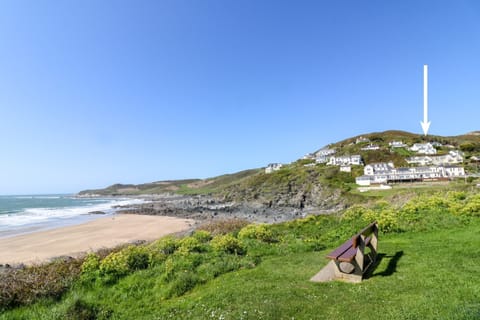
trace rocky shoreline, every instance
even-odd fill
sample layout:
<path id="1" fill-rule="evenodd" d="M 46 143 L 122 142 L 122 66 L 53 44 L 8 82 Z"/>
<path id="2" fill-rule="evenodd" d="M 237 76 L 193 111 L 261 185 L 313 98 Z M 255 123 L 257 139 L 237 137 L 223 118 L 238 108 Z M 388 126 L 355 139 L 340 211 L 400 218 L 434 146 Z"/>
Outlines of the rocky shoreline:
<path id="1" fill-rule="evenodd" d="M 310 214 L 328 214 L 340 210 L 339 206 L 328 208 L 307 207 L 303 208 L 287 207 L 275 207 L 253 202 L 226 202 L 213 197 L 204 195 L 189 196 L 183 195 L 166 194 L 160 195 L 144 196 L 146 203 L 131 205 L 124 207 L 117 207 L 118 213 L 125 214 L 155 215 L 176 217 L 193 219 L 197 221 L 201 221 L 219 219 L 243 219 L 253 222 L 274 223 L 286 221 L 304 217 Z"/>

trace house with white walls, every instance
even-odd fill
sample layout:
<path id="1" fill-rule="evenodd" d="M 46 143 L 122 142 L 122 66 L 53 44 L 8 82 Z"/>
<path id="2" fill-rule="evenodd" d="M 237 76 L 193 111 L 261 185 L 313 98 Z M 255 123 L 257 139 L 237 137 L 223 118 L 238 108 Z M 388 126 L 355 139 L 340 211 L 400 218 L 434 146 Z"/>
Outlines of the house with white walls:
<path id="1" fill-rule="evenodd" d="M 379 174 L 380 173 L 387 173 L 393 169 L 394 169 L 394 165 L 391 161 L 387 163 L 375 163 L 369 164 L 364 167 L 364 174 L 367 175 L 374 175 L 375 173 Z"/>
<path id="2" fill-rule="evenodd" d="M 335 154 L 335 149 L 328 148 L 324 148 L 320 150 L 319 150 L 313 154 L 317 157 L 322 156 L 327 156 Z"/>
<path id="3" fill-rule="evenodd" d="M 437 151 L 431 143 L 417 143 L 410 147 L 409 150 L 417 153 L 420 154 L 432 155 L 437 153 Z"/>
<path id="4" fill-rule="evenodd" d="M 283 166 L 283 164 L 279 163 L 271 163 L 270 165 L 269 163 L 265 169 L 265 173 L 268 174 L 272 173 L 272 172 L 280 170 Z"/>
<path id="5" fill-rule="evenodd" d="M 406 144 L 401 141 L 392 141 L 388 143 L 391 148 L 403 148 L 408 147 L 407 144 Z"/>
<path id="6" fill-rule="evenodd" d="M 362 143 L 370 142 L 370 140 L 368 138 L 361 136 L 357 138 L 355 143 L 357 144 Z"/>
<path id="7" fill-rule="evenodd" d="M 363 165 L 362 160 L 360 155 L 348 155 L 346 156 L 337 156 L 339 157 L 331 156 L 328 160 L 327 165 L 343 166 L 354 165 Z"/>
<path id="8" fill-rule="evenodd" d="M 374 144 L 370 144 L 366 146 L 361 148 L 362 151 L 379 150 L 381 148 L 377 145 Z"/>
<path id="9" fill-rule="evenodd" d="M 324 164 L 327 163 L 332 155 L 335 154 L 336 150 L 334 149 L 328 148 L 324 148 L 314 153 L 314 156 L 316 163 Z"/>

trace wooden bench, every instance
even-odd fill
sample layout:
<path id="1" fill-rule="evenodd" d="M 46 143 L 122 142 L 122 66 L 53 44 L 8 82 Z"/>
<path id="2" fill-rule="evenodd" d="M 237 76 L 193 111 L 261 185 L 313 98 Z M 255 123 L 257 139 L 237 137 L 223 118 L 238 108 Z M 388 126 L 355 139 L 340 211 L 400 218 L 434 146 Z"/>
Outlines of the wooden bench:
<path id="1" fill-rule="evenodd" d="M 368 269 L 376 260 L 378 249 L 378 226 L 376 221 L 375 221 L 363 229 L 329 254 L 326 257 L 334 261 L 335 269 L 335 278 L 342 279 L 352 282 L 361 282 L 365 273 Z M 366 248 L 371 249 L 366 253 Z"/>

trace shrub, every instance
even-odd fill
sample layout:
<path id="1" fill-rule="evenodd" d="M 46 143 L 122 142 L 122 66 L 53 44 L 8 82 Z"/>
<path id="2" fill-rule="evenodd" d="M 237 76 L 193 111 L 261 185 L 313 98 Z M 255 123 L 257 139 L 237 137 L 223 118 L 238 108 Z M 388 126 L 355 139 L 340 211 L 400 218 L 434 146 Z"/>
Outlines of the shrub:
<path id="1" fill-rule="evenodd" d="M 6 270 L 0 273 L 0 311 L 16 306 L 30 304 L 41 298 L 50 298 L 59 299 L 79 276 L 81 271 L 81 260 L 72 259 L 74 260 L 60 260 L 47 264 L 31 266 L 23 269 L 18 269 Z"/>
<path id="2" fill-rule="evenodd" d="M 243 228 L 239 231 L 238 236 L 241 239 L 253 239 L 260 240 L 264 242 L 273 242 L 274 240 L 273 234 L 271 230 L 269 230 L 267 226 L 264 224 L 252 224 Z"/>
<path id="3" fill-rule="evenodd" d="M 220 235 L 216 236 L 212 239 L 211 244 L 214 250 L 218 252 L 224 252 L 232 254 L 237 254 L 241 255 L 245 253 L 245 250 L 241 242 L 236 238 L 229 234 L 225 235 Z"/>
<path id="4" fill-rule="evenodd" d="M 150 245 L 153 248 L 163 254 L 167 255 L 172 254 L 176 251 L 179 246 L 178 240 L 174 238 L 171 236 L 166 236 L 156 241 Z"/>
<path id="5" fill-rule="evenodd" d="M 374 214 L 373 210 L 363 207 L 365 206 L 358 205 L 354 205 L 349 208 L 345 210 L 342 216 L 342 220 L 351 221 L 360 221 L 364 222 L 364 221 L 368 220 L 367 216 L 370 217 Z"/>
<path id="6" fill-rule="evenodd" d="M 400 231 L 400 228 L 398 218 L 398 214 L 392 209 L 388 207 L 378 211 L 373 211 L 365 216 L 366 220 L 371 222 L 376 220 L 378 224 L 380 230 L 385 233 Z"/>
<path id="7" fill-rule="evenodd" d="M 149 247 L 141 246 L 133 246 L 133 245 L 111 254 L 101 261 L 99 270 L 101 275 L 106 277 L 107 282 L 111 280 L 115 280 L 133 271 L 147 268 L 152 263 L 152 255 Z"/>
<path id="8" fill-rule="evenodd" d="M 467 195 L 465 192 L 457 191 L 450 191 L 448 192 L 447 193 L 447 198 L 452 201 L 462 201 L 466 199 Z"/>
<path id="9" fill-rule="evenodd" d="M 179 245 L 180 243 L 178 251 L 184 254 L 186 253 L 195 252 L 202 252 L 206 250 L 205 246 L 201 244 L 199 240 L 197 238 L 193 237 L 187 237 L 180 240 Z"/>
<path id="10" fill-rule="evenodd" d="M 211 240 L 212 238 L 212 237 L 211 233 L 205 230 L 198 230 L 194 232 L 193 237 L 199 241 L 201 243 L 205 243 Z"/>
<path id="11" fill-rule="evenodd" d="M 165 282 L 169 282 L 175 278 L 176 274 L 187 271 L 192 271 L 196 269 L 200 265 L 204 262 L 205 256 L 201 254 L 195 253 L 190 253 L 186 254 L 176 254 L 168 257 L 164 264 L 164 272 L 163 279 Z"/>
<path id="12" fill-rule="evenodd" d="M 346 222 L 350 222 L 350 226 L 353 228 L 360 228 L 365 225 L 374 222 L 372 221 L 377 221 L 380 230 L 386 233 L 400 231 L 400 227 L 398 217 L 398 213 L 393 210 L 388 202 L 384 201 L 378 201 L 375 205 L 373 209 L 367 208 L 360 205 L 355 205 L 351 207 L 344 212 L 342 216 L 342 220 Z"/>
<path id="13" fill-rule="evenodd" d="M 467 202 L 459 211 L 460 215 L 478 217 L 480 217 L 480 194 L 476 194 L 476 195 L 470 197 Z"/>
<path id="14" fill-rule="evenodd" d="M 125 249 L 123 253 L 127 255 L 127 265 L 130 271 L 140 270 L 148 268 L 152 261 L 152 255 L 149 250 L 149 248 L 144 246 L 132 246 Z"/>
<path id="15" fill-rule="evenodd" d="M 100 260 L 99 256 L 95 253 L 89 253 L 82 264 L 81 267 L 82 278 L 91 280 L 95 278 L 99 270 L 100 264 Z"/>
<path id="16" fill-rule="evenodd" d="M 128 258 L 124 251 L 122 251 L 112 253 L 105 258 L 100 264 L 100 275 L 107 277 L 107 281 L 111 280 L 115 280 L 119 278 L 128 274 L 129 270 L 127 259 Z"/>

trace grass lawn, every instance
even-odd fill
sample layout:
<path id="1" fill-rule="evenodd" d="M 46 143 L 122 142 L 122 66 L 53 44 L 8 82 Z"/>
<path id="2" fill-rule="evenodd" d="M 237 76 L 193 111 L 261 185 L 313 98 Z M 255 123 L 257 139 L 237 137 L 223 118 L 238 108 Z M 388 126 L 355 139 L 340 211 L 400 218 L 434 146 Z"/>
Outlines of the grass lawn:
<path id="1" fill-rule="evenodd" d="M 328 262 L 324 257 L 332 248 L 319 252 L 278 253 L 265 257 L 257 267 L 228 273 L 197 287 L 180 297 L 165 299 L 161 296 L 162 289 L 156 267 L 136 272 L 109 286 L 100 285 L 89 288 L 82 286 L 73 289 L 59 302 L 45 301 L 34 305 L 13 310 L 0 315 L 0 319 L 60 319 L 69 305 L 78 298 L 105 311 L 99 313 L 114 319 L 373 319 L 480 319 L 480 222 L 476 220 L 467 226 L 421 233 L 413 232 L 381 236 L 379 242 L 380 262 L 370 277 L 360 284 L 352 284 L 339 282 L 312 283 L 308 280 Z"/>

